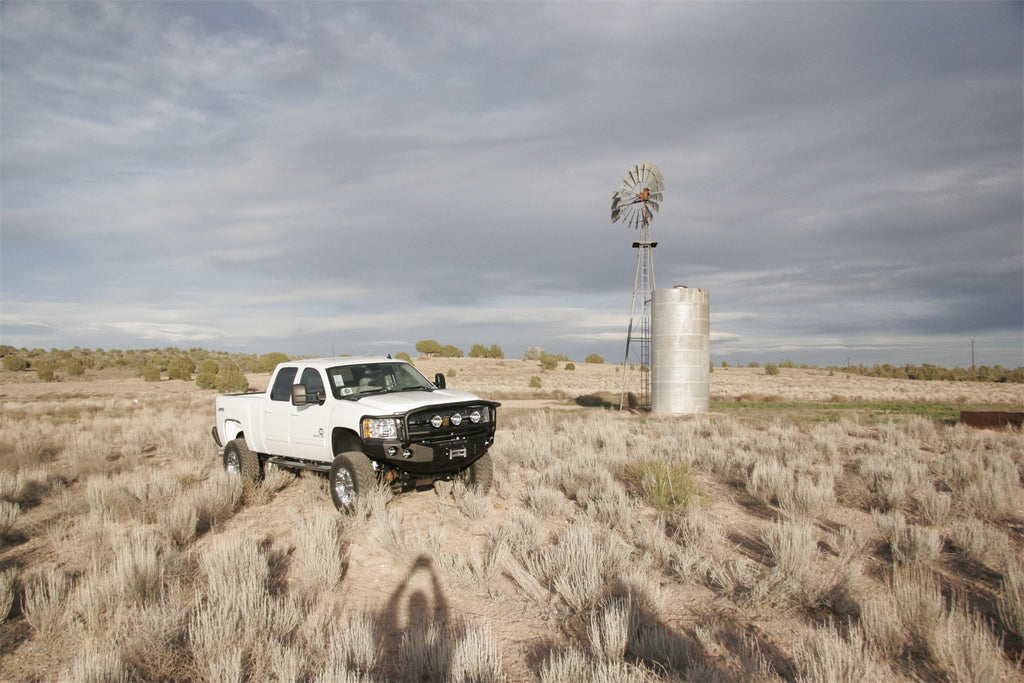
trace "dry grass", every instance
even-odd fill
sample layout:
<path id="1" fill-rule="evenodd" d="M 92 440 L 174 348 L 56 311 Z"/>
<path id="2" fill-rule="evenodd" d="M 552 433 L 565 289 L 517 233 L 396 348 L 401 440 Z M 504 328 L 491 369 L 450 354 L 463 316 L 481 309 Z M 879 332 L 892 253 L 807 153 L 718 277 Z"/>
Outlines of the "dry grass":
<path id="1" fill-rule="evenodd" d="M 542 373 L 544 390 L 531 393 L 525 380 L 541 371 L 527 362 L 445 359 L 439 371 L 458 370 L 452 384 L 506 401 L 496 442 L 494 492 L 483 497 L 456 484 L 395 497 L 383 487 L 360 500 L 354 515 L 336 515 L 321 476 L 269 469 L 261 485 L 246 485 L 222 473 L 208 433 L 213 395 L 181 382 L 92 379 L 41 386 L 23 381 L 5 384 L 0 408 L 0 679 L 146 680 L 646 680 L 990 680 L 1024 678 L 1017 659 L 1024 646 L 1023 446 L 1020 434 L 976 431 L 919 417 L 794 407 L 675 418 L 580 409 L 552 397 L 617 391 L 615 367 L 584 365 Z M 791 371 L 772 378 L 742 369 L 715 369 L 711 388 L 719 400 L 777 396 L 767 407 L 795 401 L 889 401 L 1024 402 L 1017 387 L 992 386 L 975 396 L 973 384 L 905 382 Z"/>

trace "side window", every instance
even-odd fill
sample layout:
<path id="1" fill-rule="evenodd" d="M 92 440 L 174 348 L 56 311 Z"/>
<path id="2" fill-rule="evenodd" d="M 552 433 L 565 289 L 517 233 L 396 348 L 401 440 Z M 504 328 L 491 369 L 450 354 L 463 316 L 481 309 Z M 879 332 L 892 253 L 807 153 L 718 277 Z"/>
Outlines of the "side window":
<path id="1" fill-rule="evenodd" d="M 281 369 L 275 379 L 274 385 L 271 390 L 270 399 L 276 401 L 290 401 L 291 397 L 291 388 L 297 373 L 297 368 L 293 367 L 287 367 Z"/>
<path id="2" fill-rule="evenodd" d="M 313 368 L 307 368 L 303 370 L 300 383 L 305 386 L 307 395 L 321 393 L 326 393 L 322 379 L 319 371 Z"/>

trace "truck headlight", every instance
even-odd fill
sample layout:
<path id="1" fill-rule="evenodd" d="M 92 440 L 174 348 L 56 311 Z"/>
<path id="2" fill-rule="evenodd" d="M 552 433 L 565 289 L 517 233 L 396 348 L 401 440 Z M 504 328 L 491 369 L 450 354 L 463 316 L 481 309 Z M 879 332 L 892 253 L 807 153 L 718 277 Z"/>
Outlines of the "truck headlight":
<path id="1" fill-rule="evenodd" d="M 362 424 L 362 438 L 393 440 L 399 439 L 400 423 L 399 419 L 391 417 L 383 418 L 368 417 L 363 419 Z"/>

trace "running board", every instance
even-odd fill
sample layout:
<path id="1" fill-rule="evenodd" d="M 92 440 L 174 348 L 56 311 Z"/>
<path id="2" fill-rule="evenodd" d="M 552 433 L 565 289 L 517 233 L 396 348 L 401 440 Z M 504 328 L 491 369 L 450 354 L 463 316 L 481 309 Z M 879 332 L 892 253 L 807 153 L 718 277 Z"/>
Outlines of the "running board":
<path id="1" fill-rule="evenodd" d="M 329 473 L 332 465 L 326 463 L 317 463 L 306 461 L 295 460 L 276 456 L 273 456 L 266 459 L 265 462 L 281 467 L 303 469 Z"/>

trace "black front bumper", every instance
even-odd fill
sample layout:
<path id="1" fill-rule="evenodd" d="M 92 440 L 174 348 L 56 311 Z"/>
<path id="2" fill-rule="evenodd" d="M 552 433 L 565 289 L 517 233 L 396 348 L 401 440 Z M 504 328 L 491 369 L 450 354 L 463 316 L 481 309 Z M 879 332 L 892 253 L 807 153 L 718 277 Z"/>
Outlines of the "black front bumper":
<path id="1" fill-rule="evenodd" d="M 485 401 L 475 401 L 470 403 L 428 407 L 410 413 L 404 417 L 405 440 L 364 440 L 364 451 L 368 457 L 410 474 L 431 476 L 449 474 L 463 470 L 485 454 L 493 443 L 496 426 L 496 410 L 500 403 Z M 484 424 L 474 424 L 466 420 L 457 425 L 451 423 L 450 418 L 453 413 L 469 413 L 475 408 L 488 408 L 489 420 Z M 433 427 L 430 423 L 430 417 L 440 416 L 444 424 L 440 427 Z"/>
<path id="2" fill-rule="evenodd" d="M 490 429 L 485 433 L 477 435 L 460 436 L 427 442 L 415 443 L 404 443 L 397 441 L 383 441 L 363 444 L 367 457 L 412 474 L 425 475 L 438 475 L 462 470 L 484 455 L 494 441 L 494 430 Z"/>

